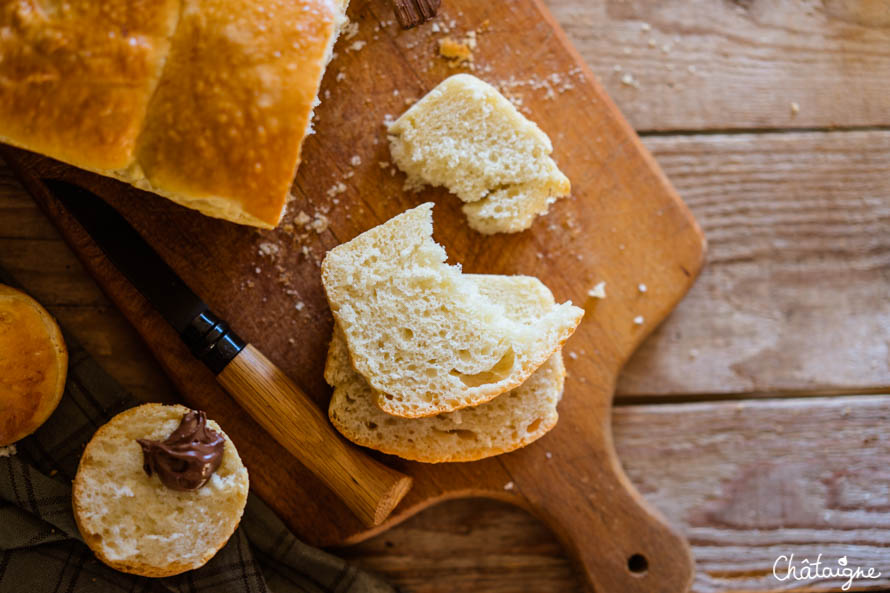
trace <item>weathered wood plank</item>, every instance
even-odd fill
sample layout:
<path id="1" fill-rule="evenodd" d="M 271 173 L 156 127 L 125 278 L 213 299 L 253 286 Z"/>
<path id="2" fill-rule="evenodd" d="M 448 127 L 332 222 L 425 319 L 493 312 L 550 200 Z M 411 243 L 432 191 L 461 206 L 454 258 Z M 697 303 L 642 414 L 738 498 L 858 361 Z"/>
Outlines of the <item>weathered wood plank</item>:
<path id="1" fill-rule="evenodd" d="M 694 0 L 546 0 L 551 9 L 589 65 L 636 129 L 649 130 L 863 126 L 885 126 L 890 124 L 890 8 L 885 0 L 859 1 L 833 0 L 775 0 L 770 2 Z M 791 102 L 799 104 L 799 113 L 792 113 Z"/>
<path id="2" fill-rule="evenodd" d="M 618 390 L 624 396 L 658 394 L 770 393 L 786 391 L 847 392 L 890 386 L 890 177 L 890 132 L 846 132 L 666 137 L 650 137 L 644 140 L 694 213 L 709 240 L 708 264 L 690 293 L 657 332 L 643 344 L 624 371 Z"/>
<path id="3" fill-rule="evenodd" d="M 781 582 L 772 576 L 773 565 L 779 556 L 794 553 L 797 562 L 823 554 L 823 562 L 836 567 L 838 558 L 846 555 L 849 566 L 873 567 L 884 575 L 878 580 L 858 580 L 852 589 L 890 585 L 890 472 L 885 465 L 890 451 L 890 436 L 884 428 L 890 419 L 890 396 L 769 400 L 740 403 L 678 404 L 616 407 L 613 426 L 619 455 L 631 478 L 651 502 L 684 530 L 690 539 L 697 562 L 697 576 L 692 590 L 698 593 L 756 591 L 839 591 L 843 581 Z M 413 593 L 480 591 L 499 593 L 575 591 L 581 589 L 552 536 L 538 522 L 498 502 L 456 501 L 435 508 L 374 539 L 341 552 Z"/>

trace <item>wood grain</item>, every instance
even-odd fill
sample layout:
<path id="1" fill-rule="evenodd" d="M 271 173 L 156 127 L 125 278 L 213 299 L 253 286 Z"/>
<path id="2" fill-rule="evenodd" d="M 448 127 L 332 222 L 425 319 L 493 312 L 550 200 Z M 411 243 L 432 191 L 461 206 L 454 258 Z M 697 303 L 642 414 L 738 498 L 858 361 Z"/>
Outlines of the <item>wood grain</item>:
<path id="1" fill-rule="evenodd" d="M 774 0 L 770 1 L 656 0 L 546 0 L 584 58 L 634 127 L 639 131 L 819 127 L 890 126 L 890 5 L 884 0 Z M 632 76 L 632 84 L 621 83 L 624 76 Z M 792 101 L 800 107 L 796 114 L 791 108 Z"/>
<path id="2" fill-rule="evenodd" d="M 836 567 L 836 559 L 846 555 L 850 566 L 873 567 L 884 575 L 877 581 L 858 581 L 852 590 L 890 586 L 890 472 L 886 467 L 890 443 L 885 427 L 890 418 L 890 396 L 876 397 L 823 398 L 647 406 L 623 406 L 615 409 L 613 427 L 619 455 L 630 477 L 653 502 L 684 529 L 693 547 L 698 571 L 692 590 L 697 593 L 768 591 L 839 591 L 843 581 L 833 580 L 811 583 L 780 582 L 771 575 L 777 556 L 794 553 L 797 559 L 822 557 Z M 449 502 L 434 508 L 367 542 L 337 551 L 384 576 L 411 593 L 474 591 L 497 593 L 580 591 L 581 586 L 558 545 L 543 525 L 527 518 L 520 511 L 482 500 Z"/>
<path id="3" fill-rule="evenodd" d="M 619 385 L 619 396 L 737 394 L 766 394 L 780 392 L 824 393 L 890 390 L 890 227 L 890 132 L 866 132 L 715 135 L 647 138 L 646 143 L 689 204 L 710 240 L 709 264 L 693 290 L 625 368 Z"/>
<path id="4" fill-rule="evenodd" d="M 406 108 L 405 96 L 418 96 L 455 71 L 436 56 L 438 34 L 431 26 L 401 32 L 384 0 L 372 0 L 351 6 L 362 50 L 340 52 L 325 80 L 314 134 L 307 139 L 287 219 L 277 231 L 260 232 L 203 216 L 127 186 L 19 151 L 3 151 L 44 211 L 50 215 L 91 273 L 146 341 L 189 405 L 203 409 L 226 428 L 251 473 L 254 489 L 302 536 L 315 543 L 356 542 L 442 499 L 475 495 L 508 498 L 533 510 L 550 525 L 578 563 L 586 582 L 596 591 L 682 592 L 691 581 L 692 564 L 687 545 L 634 490 L 613 454 L 609 413 L 617 372 L 633 350 L 685 294 L 702 265 L 703 241 L 700 230 L 649 154 L 580 61 L 546 11 L 534 0 L 506 3 L 449 2 L 441 22 L 454 33 L 472 31 L 491 40 L 474 50 L 475 68 L 494 80 L 517 76 L 529 86 L 517 92 L 524 108 L 554 137 L 560 167 L 573 181 L 573 196 L 556 204 L 529 232 L 484 238 L 467 229 L 455 199 L 439 189 L 415 195 L 402 191 L 403 179 L 378 166 L 388 158 L 383 121 Z M 45 191 L 39 177 L 59 177 L 88 188 L 108 199 L 199 295 L 243 337 L 255 345 L 324 408 L 330 393 L 322 378 L 323 356 L 333 328 L 319 278 L 318 261 L 328 249 L 424 200 L 436 199 L 436 237 L 468 272 L 533 274 L 543 279 L 559 299 L 586 303 L 588 314 L 570 342 L 586 354 L 576 360 L 567 380 L 559 425 L 543 439 L 517 452 L 473 463 L 428 465 L 388 460 L 390 465 L 414 477 L 415 486 L 387 523 L 367 531 L 335 496 L 255 425 L 183 351 L 169 328 L 109 263 L 70 215 Z M 609 280 L 611 299 L 587 304 L 593 277 Z M 536 83 L 561 80 L 556 110 L 551 95 Z M 516 41 L 537 48 L 533 62 L 515 54 Z M 637 277 L 646 277 L 654 296 L 638 300 Z M 307 229 L 297 214 L 302 210 L 323 223 Z M 546 448 L 562 454 L 542 467 Z"/>
<path id="5" fill-rule="evenodd" d="M 870 146 L 886 147 L 886 138 L 867 134 L 847 142 L 834 133 L 796 149 L 793 135 L 784 145 L 776 167 L 767 155 L 756 157 L 759 134 L 739 137 L 751 146 L 721 153 L 707 138 L 661 137 L 644 139 L 711 235 L 713 263 L 699 282 L 712 288 L 694 290 L 679 311 L 642 346 L 620 384 L 627 402 L 647 393 L 666 393 L 685 398 L 684 385 L 691 385 L 696 397 L 707 397 L 729 379 L 730 392 L 741 396 L 812 388 L 809 378 L 772 364 L 769 353 L 745 366 L 746 377 L 728 370 L 746 358 L 746 326 L 752 323 L 757 352 L 772 333 L 781 338 L 800 331 L 800 340 L 782 340 L 803 362 L 814 352 L 829 364 L 815 314 L 801 322 L 792 295 L 813 282 L 827 282 L 827 291 L 809 293 L 806 307 L 830 315 L 835 307 L 854 315 L 836 315 L 829 326 L 839 336 L 863 334 L 870 353 L 875 351 L 873 318 L 885 319 L 886 308 L 868 309 L 890 280 L 869 263 L 861 243 L 844 257 L 837 249 L 856 227 L 885 210 L 889 191 L 878 176 L 887 166 Z M 640 130 L 720 130 L 770 127 L 888 125 L 888 34 L 880 0 L 856 2 L 693 2 L 641 0 L 547 0 L 569 35 L 629 119 Z M 887 459 L 887 449 L 862 444 L 886 419 L 885 403 L 867 407 L 862 417 L 856 409 L 879 398 L 845 398 L 840 408 L 827 400 L 798 401 L 796 416 L 767 402 L 748 403 L 738 417 L 756 414 L 737 442 L 731 440 L 742 421 L 727 414 L 736 403 L 617 408 L 613 425 L 619 453 L 634 482 L 693 537 L 699 575 L 694 591 L 776 590 L 765 577 L 771 540 L 839 542 L 851 559 L 887 557 L 886 530 L 862 528 L 869 521 L 886 528 L 888 479 L 878 461 Z M 581 590 L 581 582 L 550 530 L 517 508 L 493 501 L 463 500 L 440 504 L 361 546 L 340 551 L 386 574 L 407 591 L 563 592 Z M 130 326 L 84 274 L 80 265 L 8 172 L 0 164 L 0 259 L 130 391 L 147 400 L 172 398 L 173 388 Z M 826 196 L 832 218 L 811 204 L 799 211 L 818 220 L 817 231 L 835 252 L 822 254 L 812 245 L 800 275 L 786 258 L 773 276 L 772 251 L 751 248 L 748 265 L 732 261 L 731 253 L 746 253 L 746 237 L 727 233 L 749 213 L 758 218 L 775 240 L 789 239 L 769 200 L 789 206 L 781 182 L 789 173 L 810 187 L 802 197 Z M 832 520 L 830 525 L 809 510 L 803 514 L 806 524 L 786 531 L 739 524 L 737 509 L 765 508 L 770 500 L 788 500 L 799 482 Z M 757 462 L 824 467 L 825 448 L 830 454 L 828 479 L 843 496 L 827 504 L 825 481 L 780 470 L 781 480 L 756 475 Z M 888 386 L 869 372 L 861 379 L 844 365 L 834 365 L 829 391 L 843 392 L 865 384 L 871 392 Z M 744 309 L 709 271 L 726 267 L 728 279 L 755 296 L 759 309 Z M 722 520 L 712 527 L 718 542 L 712 546 L 706 525 L 691 526 L 696 504 Z M 846 273 L 848 256 L 859 276 L 851 284 L 829 281 L 835 273 Z M 837 264 L 823 273 L 811 266 L 823 256 Z M 626 71 L 641 81 L 639 90 L 619 82 Z M 690 469 L 688 461 L 701 446 L 710 451 Z M 857 178 L 866 178 L 869 190 L 856 199 Z M 852 219 L 832 207 L 834 199 L 845 208 L 852 202 Z M 662 449 L 674 460 L 670 467 L 658 467 Z M 710 157 L 712 151 L 744 161 L 740 163 Z M 736 487 L 752 477 L 756 493 Z M 822 583 L 807 590 L 839 590 L 837 585 Z M 859 166 L 855 151 L 861 151 L 872 165 Z M 669 373 L 669 363 L 684 364 L 682 373 Z M 519 86 L 518 94 L 548 92 Z M 786 307 L 774 307 L 771 297 L 781 296 Z M 657 36 L 657 52 L 648 47 L 648 38 Z M 720 484 L 707 477 L 711 468 L 720 476 Z M 713 430 L 714 409 L 724 415 Z M 792 100 L 801 106 L 795 117 L 789 108 Z M 643 21 L 652 24 L 652 34 L 642 31 Z M 661 52 L 662 41 L 672 44 L 669 53 Z M 725 333 L 734 346 L 723 351 Z M 763 236 L 754 236 L 752 245 L 763 245 Z M 682 408 L 683 418 L 667 413 Z M 772 506 L 764 515 L 779 515 Z M 762 180 L 747 184 L 748 175 Z"/>

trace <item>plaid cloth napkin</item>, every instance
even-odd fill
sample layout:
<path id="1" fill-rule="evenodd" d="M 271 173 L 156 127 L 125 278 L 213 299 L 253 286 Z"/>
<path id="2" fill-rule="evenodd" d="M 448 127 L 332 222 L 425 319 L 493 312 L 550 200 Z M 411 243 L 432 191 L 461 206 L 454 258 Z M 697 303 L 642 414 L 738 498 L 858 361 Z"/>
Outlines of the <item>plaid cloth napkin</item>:
<path id="1" fill-rule="evenodd" d="M 16 444 L 17 452 L 0 451 L 0 491 L 0 593 L 159 593 L 163 592 L 184 593 L 394 593 L 394 589 L 377 578 L 359 570 L 340 559 L 300 542 L 263 502 L 251 494 L 239 528 L 221 551 L 202 568 L 169 578 L 150 579 L 117 572 L 98 561 L 80 538 L 71 509 L 71 485 L 83 448 L 97 428 L 120 411 L 141 403 L 128 394 L 91 359 L 82 348 L 68 339 L 69 365 L 66 391 L 56 411 L 37 432 Z M 12 284 L 1 268 L 0 282 Z"/>

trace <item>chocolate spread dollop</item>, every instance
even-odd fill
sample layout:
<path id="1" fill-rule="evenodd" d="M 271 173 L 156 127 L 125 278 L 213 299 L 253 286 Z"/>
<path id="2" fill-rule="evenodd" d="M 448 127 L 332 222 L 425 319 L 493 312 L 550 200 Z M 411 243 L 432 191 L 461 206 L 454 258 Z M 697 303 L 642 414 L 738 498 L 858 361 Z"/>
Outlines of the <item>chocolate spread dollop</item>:
<path id="1" fill-rule="evenodd" d="M 202 411 L 189 411 L 184 415 L 178 428 L 165 441 L 155 441 L 147 439 L 136 439 L 143 451 L 143 469 L 149 477 L 155 472 L 163 484 L 170 489 L 184 491 L 194 491 L 204 486 L 221 463 L 225 441 L 224 437 L 206 426 L 206 413 Z"/>

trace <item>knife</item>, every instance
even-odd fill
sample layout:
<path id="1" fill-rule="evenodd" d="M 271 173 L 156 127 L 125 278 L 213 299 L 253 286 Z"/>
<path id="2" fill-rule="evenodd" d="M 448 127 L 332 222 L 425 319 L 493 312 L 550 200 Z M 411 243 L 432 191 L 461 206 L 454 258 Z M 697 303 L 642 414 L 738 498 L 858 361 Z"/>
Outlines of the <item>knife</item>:
<path id="1" fill-rule="evenodd" d="M 269 434 L 334 491 L 366 526 L 378 525 L 387 517 L 411 487 L 411 478 L 384 465 L 347 442 L 335 431 L 325 415 L 293 381 L 258 350 L 243 340 L 190 289 L 115 209 L 91 192 L 71 183 L 55 179 L 41 179 L 44 185 L 87 232 L 109 260 L 168 322 L 178 333 L 193 355 L 212 371 L 221 385 Z"/>

